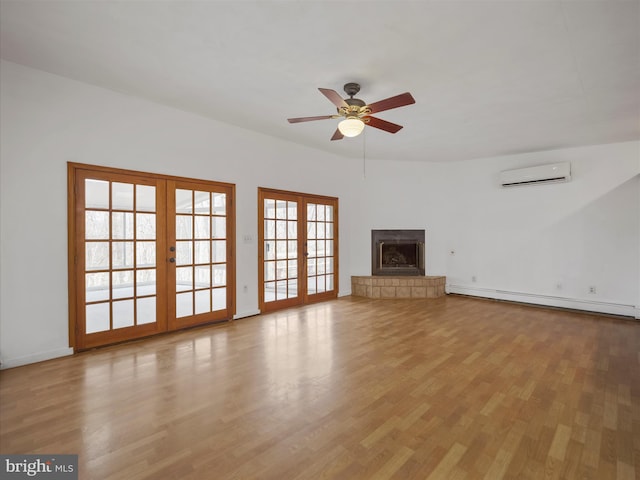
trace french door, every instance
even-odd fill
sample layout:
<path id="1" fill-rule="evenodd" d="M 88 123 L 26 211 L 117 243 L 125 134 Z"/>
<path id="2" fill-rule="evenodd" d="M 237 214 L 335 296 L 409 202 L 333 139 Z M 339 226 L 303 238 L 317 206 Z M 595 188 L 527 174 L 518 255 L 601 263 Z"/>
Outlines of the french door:
<path id="1" fill-rule="evenodd" d="M 338 198 L 272 190 L 259 188 L 259 279 L 259 303 L 261 312 L 271 311 L 296 305 L 305 304 L 337 297 L 338 287 Z"/>
<path id="2" fill-rule="evenodd" d="M 234 242 L 233 205 L 234 185 L 199 181 L 69 163 L 69 258 L 70 336 L 72 346 L 80 350 L 233 317 L 235 307 L 233 246 Z"/>

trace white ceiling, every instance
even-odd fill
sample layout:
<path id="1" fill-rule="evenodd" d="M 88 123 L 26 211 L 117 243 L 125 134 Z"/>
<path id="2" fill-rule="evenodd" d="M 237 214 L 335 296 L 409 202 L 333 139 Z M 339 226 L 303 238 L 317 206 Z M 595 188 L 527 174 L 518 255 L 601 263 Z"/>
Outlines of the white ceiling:
<path id="1" fill-rule="evenodd" d="M 335 154 L 362 158 L 363 137 L 330 142 L 337 119 L 289 125 L 287 117 L 331 115 L 336 109 L 316 88 L 333 88 L 343 95 L 342 84 L 353 81 L 363 86 L 358 97 L 369 103 L 409 90 L 417 104 L 376 114 L 381 118 L 406 127 L 395 135 L 366 127 L 366 157 L 393 160 L 446 161 L 640 139 L 640 1 L 520 1 L 516 0 L 382 1 L 58 1 L 2 1 L 0 5 L 0 53 L 3 59 L 151 100 Z"/>

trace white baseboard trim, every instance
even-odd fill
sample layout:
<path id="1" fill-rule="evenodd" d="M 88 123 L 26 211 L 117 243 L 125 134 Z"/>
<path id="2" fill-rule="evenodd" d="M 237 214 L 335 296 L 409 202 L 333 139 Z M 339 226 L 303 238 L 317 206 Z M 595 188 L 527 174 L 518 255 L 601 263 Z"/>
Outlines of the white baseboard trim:
<path id="1" fill-rule="evenodd" d="M 586 300 L 555 296 L 491 289 L 448 284 L 446 288 L 446 293 L 458 294 L 524 303 L 592 312 L 624 316 L 640 319 L 640 307 L 638 306 L 598 301 Z"/>
<path id="2" fill-rule="evenodd" d="M 238 313 L 235 314 L 233 318 L 235 320 L 249 317 L 258 315 L 262 312 L 258 309 L 254 309 L 256 310 L 250 310 Z"/>
<path id="3" fill-rule="evenodd" d="M 0 369 L 8 369 L 53 359 L 61 357 L 73 355 L 73 348 L 66 347 L 68 348 L 63 348 L 20 357 L 3 359 L 1 364 Z"/>

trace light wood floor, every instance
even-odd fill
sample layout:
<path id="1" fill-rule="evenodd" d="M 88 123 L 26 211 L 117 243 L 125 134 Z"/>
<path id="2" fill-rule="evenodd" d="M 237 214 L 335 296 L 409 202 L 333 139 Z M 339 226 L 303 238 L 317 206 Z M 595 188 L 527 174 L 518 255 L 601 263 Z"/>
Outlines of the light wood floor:
<path id="1" fill-rule="evenodd" d="M 80 479 L 386 479 L 640 479 L 640 322 L 459 297 L 424 300 L 372 300 L 347 297 L 338 300 L 102 349 L 0 373 L 0 452 L 5 453 L 79 454 Z"/>

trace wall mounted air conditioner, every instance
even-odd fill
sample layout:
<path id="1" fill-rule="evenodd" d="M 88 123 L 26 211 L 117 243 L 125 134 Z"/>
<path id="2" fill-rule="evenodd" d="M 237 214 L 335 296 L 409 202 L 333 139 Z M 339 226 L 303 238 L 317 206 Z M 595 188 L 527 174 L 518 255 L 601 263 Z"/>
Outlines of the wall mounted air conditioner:
<path id="1" fill-rule="evenodd" d="M 500 172 L 500 184 L 504 187 L 553 183 L 566 182 L 571 179 L 570 162 L 558 163 L 504 171 Z"/>

